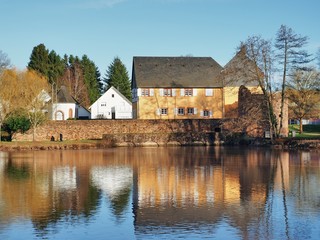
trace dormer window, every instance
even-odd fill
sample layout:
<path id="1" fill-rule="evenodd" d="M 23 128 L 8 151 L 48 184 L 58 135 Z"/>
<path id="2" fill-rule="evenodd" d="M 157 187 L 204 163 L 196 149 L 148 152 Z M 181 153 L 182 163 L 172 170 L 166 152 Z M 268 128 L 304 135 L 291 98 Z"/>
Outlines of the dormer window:
<path id="1" fill-rule="evenodd" d="M 190 87 L 190 89 L 184 89 L 184 92 L 185 96 L 193 96 L 193 91 Z"/>
<path id="2" fill-rule="evenodd" d="M 164 88 L 166 89 L 163 89 L 163 96 L 172 96 L 172 89 L 168 88 Z"/>

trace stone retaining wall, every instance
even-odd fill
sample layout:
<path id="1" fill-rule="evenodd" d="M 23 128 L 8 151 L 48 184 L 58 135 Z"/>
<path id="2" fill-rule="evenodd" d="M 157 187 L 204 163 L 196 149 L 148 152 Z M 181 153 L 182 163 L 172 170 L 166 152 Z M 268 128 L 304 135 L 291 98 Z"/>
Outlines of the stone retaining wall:
<path id="1" fill-rule="evenodd" d="M 191 119 L 193 120 L 77 120 L 55 121 L 49 121 L 45 124 L 37 128 L 35 134 L 35 141 L 41 141 L 50 140 L 52 135 L 57 140 L 59 140 L 59 135 L 62 134 L 63 140 L 71 140 L 94 139 L 102 139 L 104 134 L 119 134 L 158 133 L 185 133 L 192 132 L 196 133 L 199 132 L 203 133 L 220 131 L 222 121 L 218 120 Z M 17 141 L 32 141 L 33 137 L 33 133 L 30 129 L 26 134 L 17 134 L 13 136 L 13 139 Z"/>

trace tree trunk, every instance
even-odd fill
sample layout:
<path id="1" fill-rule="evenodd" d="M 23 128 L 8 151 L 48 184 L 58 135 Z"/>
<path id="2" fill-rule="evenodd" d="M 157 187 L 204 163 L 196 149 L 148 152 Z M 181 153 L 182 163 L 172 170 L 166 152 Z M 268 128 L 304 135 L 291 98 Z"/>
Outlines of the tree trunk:
<path id="1" fill-rule="evenodd" d="M 300 118 L 299 121 L 299 133 L 302 134 L 303 133 L 303 129 L 302 118 Z"/>

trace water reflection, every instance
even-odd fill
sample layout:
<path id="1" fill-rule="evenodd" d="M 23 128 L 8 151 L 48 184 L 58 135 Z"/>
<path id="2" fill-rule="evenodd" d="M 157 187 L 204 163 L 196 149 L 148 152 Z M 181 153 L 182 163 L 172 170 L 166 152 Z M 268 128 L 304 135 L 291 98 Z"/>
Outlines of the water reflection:
<path id="1" fill-rule="evenodd" d="M 47 151 L 20 153 L 0 153 L 0 236 L 14 237 L 13 229 L 32 238 L 58 238 L 62 236 L 72 239 L 102 239 L 107 235 L 115 239 L 173 238 L 182 237 L 189 239 L 200 238 L 269 239 L 315 239 L 319 237 L 320 197 L 319 183 L 320 176 L 319 153 L 315 152 L 298 151 L 290 152 L 277 150 L 201 147 L 188 148 L 124 148 L 101 150 L 69 151 Z"/>

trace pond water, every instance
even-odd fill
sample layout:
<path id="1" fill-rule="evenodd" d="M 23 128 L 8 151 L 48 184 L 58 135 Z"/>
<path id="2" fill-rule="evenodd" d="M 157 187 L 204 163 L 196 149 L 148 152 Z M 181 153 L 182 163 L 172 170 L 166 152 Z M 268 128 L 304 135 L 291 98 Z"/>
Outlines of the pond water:
<path id="1" fill-rule="evenodd" d="M 320 239 L 320 157 L 318 151 L 288 151 L 259 148 L 192 147 L 158 148 L 118 148 L 94 150 L 50 151 L 0 153 L 0 239 L 179 239 Z"/>

